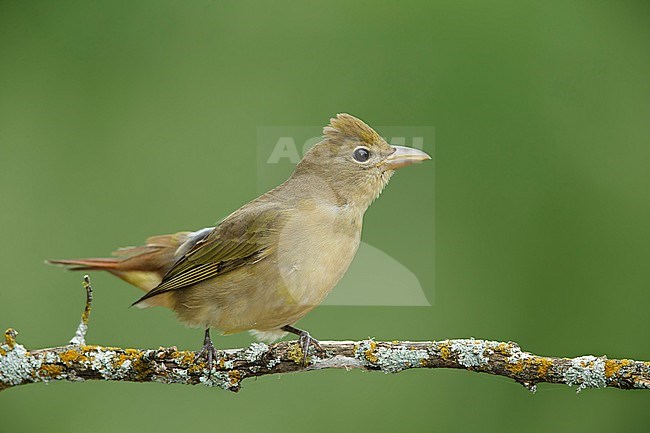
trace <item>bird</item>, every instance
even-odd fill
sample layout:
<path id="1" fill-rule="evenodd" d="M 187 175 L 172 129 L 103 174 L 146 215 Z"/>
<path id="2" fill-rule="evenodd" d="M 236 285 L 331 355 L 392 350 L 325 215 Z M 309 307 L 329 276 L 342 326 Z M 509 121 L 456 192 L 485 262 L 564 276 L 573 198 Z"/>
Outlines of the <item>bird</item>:
<path id="1" fill-rule="evenodd" d="M 215 329 L 226 335 L 249 330 L 258 340 L 271 342 L 290 333 L 298 335 L 305 362 L 309 348 L 321 349 L 319 342 L 308 332 L 293 325 L 322 302 L 347 271 L 359 247 L 364 214 L 373 201 L 379 196 L 397 169 L 430 159 L 428 154 L 418 149 L 390 144 L 364 121 L 343 112 L 335 116 L 323 130 L 322 140 L 307 151 L 286 181 L 234 211 L 214 227 L 149 237 L 144 245 L 117 249 L 111 258 L 48 260 L 50 264 L 60 265 L 72 270 L 106 271 L 147 292 L 132 304 L 141 308 L 159 306 L 173 310 L 179 320 L 187 325 L 204 329 L 203 348 L 195 355 L 210 364 L 218 358 L 209 330 Z"/>

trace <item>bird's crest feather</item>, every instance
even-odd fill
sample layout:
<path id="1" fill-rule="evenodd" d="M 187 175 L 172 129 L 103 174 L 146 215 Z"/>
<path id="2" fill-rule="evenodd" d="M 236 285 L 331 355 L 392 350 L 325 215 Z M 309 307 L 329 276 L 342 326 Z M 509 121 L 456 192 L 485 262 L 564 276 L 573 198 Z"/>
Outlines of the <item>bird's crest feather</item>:
<path id="1" fill-rule="evenodd" d="M 371 144 L 381 140 L 381 136 L 363 121 L 347 113 L 340 113 L 334 118 L 330 119 L 330 123 L 323 130 L 324 139 L 338 140 L 342 141 L 346 139 L 351 139 L 358 140 L 367 144 Z"/>

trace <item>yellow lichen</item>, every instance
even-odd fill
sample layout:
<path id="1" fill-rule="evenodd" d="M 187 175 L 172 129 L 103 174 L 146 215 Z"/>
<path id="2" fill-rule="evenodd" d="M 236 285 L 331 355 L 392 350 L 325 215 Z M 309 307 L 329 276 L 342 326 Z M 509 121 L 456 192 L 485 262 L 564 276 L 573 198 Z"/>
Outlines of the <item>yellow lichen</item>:
<path id="1" fill-rule="evenodd" d="M 103 347 L 96 345 L 84 345 L 80 347 L 83 352 L 87 352 L 101 349 L 112 350 L 119 350 L 119 348 Z"/>
<path id="2" fill-rule="evenodd" d="M 516 374 L 520 373 L 524 371 L 524 361 L 521 361 L 521 360 L 514 363 L 506 363 L 505 368 L 511 372 Z"/>
<path id="3" fill-rule="evenodd" d="M 494 351 L 495 352 L 505 356 L 511 356 L 511 352 L 510 345 L 506 343 L 501 342 L 493 349 Z"/>
<path id="4" fill-rule="evenodd" d="M 451 350 L 449 346 L 445 344 L 444 344 L 439 347 L 441 359 L 448 360 L 450 359 L 452 354 Z"/>
<path id="5" fill-rule="evenodd" d="M 145 380 L 154 373 L 155 363 L 143 360 L 142 357 L 134 357 L 132 364 L 132 368 L 135 373 L 136 380 L 141 381 Z"/>
<path id="6" fill-rule="evenodd" d="M 378 358 L 375 354 L 374 352 L 376 348 L 376 344 L 373 340 L 369 341 L 369 348 L 363 352 L 366 359 L 367 360 L 372 363 L 376 363 L 379 359 Z"/>
<path id="7" fill-rule="evenodd" d="M 187 351 L 178 351 L 173 353 L 172 353 L 171 357 L 177 361 L 179 365 L 186 366 L 192 366 L 195 362 L 195 356 L 193 352 Z"/>
<path id="8" fill-rule="evenodd" d="M 621 368 L 631 365 L 632 361 L 625 359 L 621 360 L 605 360 L 605 377 L 609 378 L 617 374 Z"/>
<path id="9" fill-rule="evenodd" d="M 304 355 L 302 350 L 299 344 L 292 344 L 290 349 L 287 352 L 288 358 L 292 360 L 297 364 L 301 364 L 303 363 Z"/>
<path id="10" fill-rule="evenodd" d="M 242 378 L 242 373 L 238 370 L 232 370 L 228 372 L 228 376 L 230 380 L 231 384 L 236 384 L 240 382 Z"/>
<path id="11" fill-rule="evenodd" d="M 52 364 L 45 364 L 47 365 L 42 365 L 39 369 L 39 376 L 45 376 L 51 378 L 55 378 L 59 376 L 64 370 L 63 366 Z"/>
<path id="12" fill-rule="evenodd" d="M 116 360 L 112 363 L 115 368 L 120 368 L 126 361 L 130 361 L 133 364 L 141 358 L 141 352 L 135 349 L 125 349 L 123 353 L 118 355 Z"/>
<path id="13" fill-rule="evenodd" d="M 547 376 L 549 368 L 551 368 L 554 362 L 549 358 L 535 357 L 537 358 L 530 358 L 519 360 L 513 363 L 506 363 L 505 368 L 512 373 L 517 374 L 524 372 L 526 370 L 535 370 L 537 378 L 544 378 Z"/>
<path id="14" fill-rule="evenodd" d="M 71 349 L 58 354 L 61 361 L 67 365 L 70 365 L 76 363 L 84 363 L 89 362 L 89 358 L 87 356 L 75 349 Z"/>
<path id="15" fill-rule="evenodd" d="M 188 367 L 187 370 L 189 374 L 194 374 L 201 373 L 204 371 L 206 364 L 203 362 L 197 362 Z"/>
<path id="16" fill-rule="evenodd" d="M 616 374 L 620 369 L 621 367 L 618 361 L 616 360 L 609 360 L 609 359 L 605 361 L 605 377 L 609 378 Z"/>
<path id="17" fill-rule="evenodd" d="M 536 360 L 538 376 L 542 377 L 546 377 L 548 372 L 549 368 L 551 368 L 553 364 L 552 360 L 548 358 L 540 358 Z"/>
<path id="18" fill-rule="evenodd" d="M 11 351 L 14 347 L 16 343 L 16 337 L 18 334 L 18 332 L 12 328 L 8 328 L 5 333 L 5 343 Z"/>

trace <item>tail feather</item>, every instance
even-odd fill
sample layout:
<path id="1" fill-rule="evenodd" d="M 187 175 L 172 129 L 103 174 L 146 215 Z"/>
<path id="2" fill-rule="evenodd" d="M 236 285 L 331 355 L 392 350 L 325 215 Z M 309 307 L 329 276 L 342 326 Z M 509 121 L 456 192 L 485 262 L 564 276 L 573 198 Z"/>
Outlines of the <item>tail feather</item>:
<path id="1" fill-rule="evenodd" d="M 46 263 L 62 266 L 70 270 L 81 271 L 101 270 L 106 271 L 131 284 L 147 292 L 159 285 L 165 275 L 177 260 L 177 254 L 183 254 L 197 242 L 208 234 L 212 228 L 208 228 L 193 232 L 181 232 L 169 235 L 154 236 L 147 239 L 146 245 L 122 248 L 114 252 L 112 258 L 64 259 L 47 260 Z M 169 296 L 155 296 L 157 301 L 150 304 L 166 305 Z"/>
<path id="2" fill-rule="evenodd" d="M 115 270 L 120 260 L 115 258 L 90 258 L 88 259 L 64 259 L 46 260 L 46 263 L 65 267 L 66 269 L 78 271 L 79 270 Z"/>

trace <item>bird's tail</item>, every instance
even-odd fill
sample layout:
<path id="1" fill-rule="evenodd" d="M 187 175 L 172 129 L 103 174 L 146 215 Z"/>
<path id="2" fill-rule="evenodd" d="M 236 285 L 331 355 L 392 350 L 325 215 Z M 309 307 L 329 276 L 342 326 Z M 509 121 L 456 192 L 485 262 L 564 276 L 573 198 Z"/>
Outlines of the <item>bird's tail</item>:
<path id="1" fill-rule="evenodd" d="M 163 277 L 176 261 L 175 255 L 180 246 L 187 240 L 191 232 L 180 232 L 172 235 L 155 236 L 148 239 L 145 245 L 141 246 L 122 248 L 112 253 L 115 257 L 109 258 L 59 259 L 45 261 L 47 263 L 62 266 L 70 270 L 79 271 L 85 271 L 100 270 L 107 271 L 127 282 L 147 292 L 161 283 Z"/>
<path id="2" fill-rule="evenodd" d="M 70 270 L 83 271 L 104 270 L 137 287 L 148 293 L 160 284 L 163 278 L 181 256 L 185 254 L 212 231 L 214 227 L 209 227 L 193 232 L 186 231 L 168 235 L 153 236 L 147 239 L 145 245 L 118 249 L 113 254 L 114 258 L 59 259 L 45 261 L 48 263 L 62 266 Z M 163 293 L 151 297 L 145 302 L 137 302 L 137 307 L 161 306 L 171 308 L 174 301 L 170 293 Z"/>
<path id="3" fill-rule="evenodd" d="M 158 285 L 161 281 L 167 269 L 162 269 L 159 265 L 157 257 L 151 255 L 160 255 L 160 251 L 156 254 L 152 251 L 147 253 L 143 253 L 138 256 L 127 258 L 98 258 L 76 259 L 62 259 L 46 260 L 46 263 L 61 266 L 69 270 L 76 271 L 93 271 L 97 270 L 106 271 L 118 277 L 126 282 L 139 288 L 147 292 Z"/>
<path id="4" fill-rule="evenodd" d="M 60 259 L 46 260 L 46 263 L 54 265 L 62 266 L 69 270 L 79 271 L 94 270 L 115 270 L 121 259 L 113 258 L 89 258 L 87 259 Z"/>

